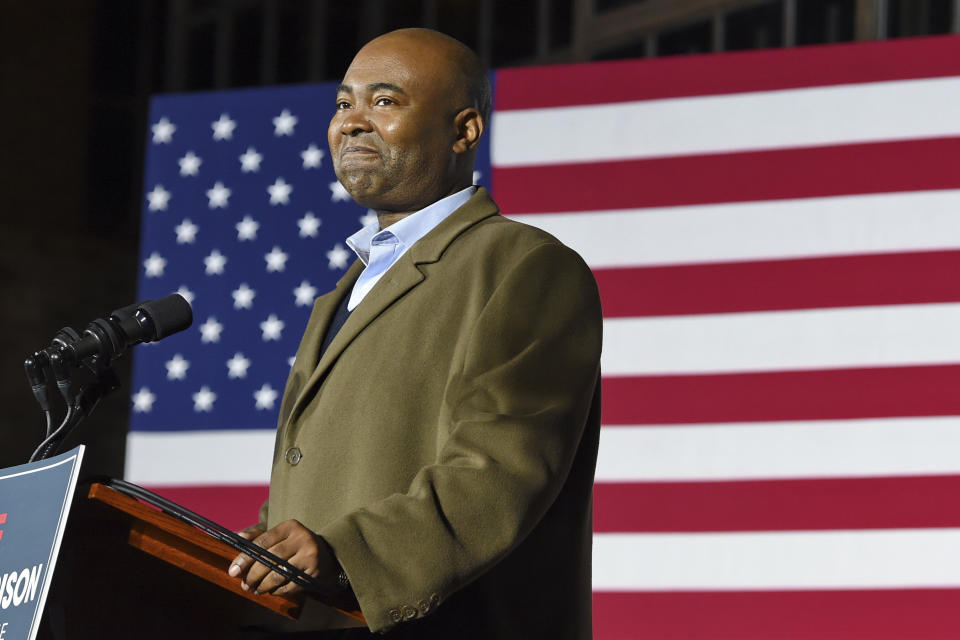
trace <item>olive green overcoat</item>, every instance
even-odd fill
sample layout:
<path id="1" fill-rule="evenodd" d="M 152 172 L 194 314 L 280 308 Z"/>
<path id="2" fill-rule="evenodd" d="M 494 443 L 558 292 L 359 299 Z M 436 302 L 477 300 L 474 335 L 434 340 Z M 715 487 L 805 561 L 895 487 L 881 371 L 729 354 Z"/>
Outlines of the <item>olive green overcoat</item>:
<path id="1" fill-rule="evenodd" d="M 592 274 L 580 257 L 547 233 L 500 216 L 487 191 L 483 189 L 408 250 L 357 306 L 318 363 L 319 347 L 336 308 L 363 268 L 357 261 L 332 291 L 317 300 L 301 343 L 282 401 L 269 498 L 262 514 L 269 526 L 294 517 L 330 543 L 350 580 L 370 629 L 410 638 L 591 638 L 591 496 L 599 433 L 599 369 L 602 323 L 598 293 Z"/>

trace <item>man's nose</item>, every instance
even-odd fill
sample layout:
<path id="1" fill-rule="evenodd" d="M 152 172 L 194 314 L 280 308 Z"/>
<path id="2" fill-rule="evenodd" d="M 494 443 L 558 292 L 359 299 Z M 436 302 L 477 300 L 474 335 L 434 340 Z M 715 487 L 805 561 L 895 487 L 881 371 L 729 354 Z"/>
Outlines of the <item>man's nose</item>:
<path id="1" fill-rule="evenodd" d="M 366 110 L 361 107 L 356 107 L 346 112 L 341 124 L 341 134 L 350 136 L 372 131 L 372 126 L 367 116 Z"/>

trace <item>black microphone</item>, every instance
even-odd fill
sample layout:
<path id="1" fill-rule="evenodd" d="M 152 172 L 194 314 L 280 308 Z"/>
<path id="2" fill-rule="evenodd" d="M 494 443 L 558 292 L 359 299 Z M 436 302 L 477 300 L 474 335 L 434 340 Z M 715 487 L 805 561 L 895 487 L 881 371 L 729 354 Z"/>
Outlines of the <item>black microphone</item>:
<path id="1" fill-rule="evenodd" d="M 107 363 L 114 358 L 121 355 L 131 346 L 144 342 L 152 342 L 186 329 L 192 324 L 193 316 L 189 303 L 179 294 L 172 294 L 157 300 L 140 302 L 115 310 L 105 319 L 96 319 L 89 324 L 78 339 L 73 340 L 61 333 L 54 338 L 53 343 L 74 365 L 91 357 Z"/>
<path id="2" fill-rule="evenodd" d="M 179 294 L 172 294 L 161 299 L 136 303 L 113 311 L 106 319 L 98 318 L 91 322 L 80 335 L 69 326 L 60 330 L 52 340 L 50 346 L 29 356 L 23 364 L 33 392 L 45 414 L 46 422 L 46 437 L 35 450 L 29 461 L 44 459 L 53 453 L 71 430 L 91 413 L 102 397 L 119 388 L 119 382 L 110 365 L 113 358 L 120 356 L 131 346 L 144 342 L 152 342 L 186 329 L 192 324 L 193 316 L 189 303 Z M 47 369 L 51 370 L 68 409 L 59 427 L 52 429 L 52 415 L 47 395 Z M 85 365 L 93 373 L 94 382 L 76 389 L 71 370 Z"/>

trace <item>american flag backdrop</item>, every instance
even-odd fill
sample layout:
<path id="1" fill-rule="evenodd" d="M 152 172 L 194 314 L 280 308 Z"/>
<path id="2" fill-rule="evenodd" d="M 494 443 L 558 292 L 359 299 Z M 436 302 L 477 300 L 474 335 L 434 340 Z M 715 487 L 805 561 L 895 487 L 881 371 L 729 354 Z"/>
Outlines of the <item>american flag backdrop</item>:
<path id="1" fill-rule="evenodd" d="M 947 37 L 691 57 L 496 71 L 494 117 L 477 170 L 506 215 L 547 229 L 580 253 L 595 271 L 604 305 L 604 410 L 595 495 L 594 606 L 597 639 L 945 638 L 960 633 L 960 37 Z M 325 132 L 334 101 L 333 84 L 160 97 L 152 100 L 144 199 L 140 298 L 156 298 L 178 290 L 193 300 L 194 328 L 136 352 L 126 476 L 236 528 L 252 523 L 266 492 L 279 397 L 313 298 L 331 288 L 352 259 L 342 240 L 368 215 L 337 186 L 326 151 Z"/>

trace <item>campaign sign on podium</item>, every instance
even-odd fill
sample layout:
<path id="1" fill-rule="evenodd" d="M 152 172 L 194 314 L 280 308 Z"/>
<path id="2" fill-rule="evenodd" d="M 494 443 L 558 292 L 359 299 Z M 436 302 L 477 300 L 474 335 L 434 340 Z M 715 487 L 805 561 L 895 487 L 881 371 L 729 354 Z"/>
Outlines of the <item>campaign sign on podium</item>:
<path id="1" fill-rule="evenodd" d="M 83 456 L 83 445 L 51 459 L 0 470 L 0 640 L 33 640 L 36 636 L 68 516 Z"/>

